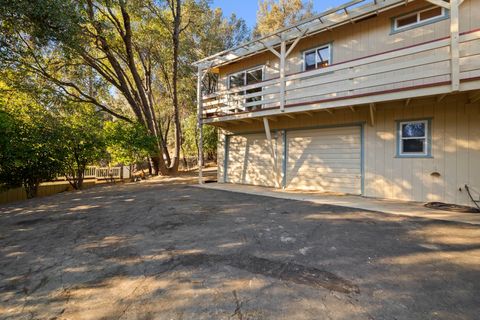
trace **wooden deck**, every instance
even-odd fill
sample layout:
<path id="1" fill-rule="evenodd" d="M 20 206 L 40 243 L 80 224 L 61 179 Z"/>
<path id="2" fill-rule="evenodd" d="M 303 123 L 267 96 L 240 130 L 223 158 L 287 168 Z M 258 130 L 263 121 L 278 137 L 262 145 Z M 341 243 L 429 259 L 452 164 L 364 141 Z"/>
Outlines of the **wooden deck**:
<path id="1" fill-rule="evenodd" d="M 457 91 L 465 91 L 480 89 L 480 30 L 473 30 L 459 34 L 459 85 L 458 90 L 453 86 L 455 68 L 451 53 L 451 37 L 446 37 L 398 49 L 367 56 L 361 58 L 333 64 L 325 68 L 284 75 L 284 93 L 282 97 L 282 76 L 255 84 L 228 90 L 224 90 L 203 97 L 203 123 L 210 123 L 295 112 L 305 112 L 340 107 L 344 107 L 434 95 L 442 95 Z M 246 90 L 261 88 L 262 91 L 245 94 Z M 282 109 L 281 100 L 284 95 L 284 105 Z"/>

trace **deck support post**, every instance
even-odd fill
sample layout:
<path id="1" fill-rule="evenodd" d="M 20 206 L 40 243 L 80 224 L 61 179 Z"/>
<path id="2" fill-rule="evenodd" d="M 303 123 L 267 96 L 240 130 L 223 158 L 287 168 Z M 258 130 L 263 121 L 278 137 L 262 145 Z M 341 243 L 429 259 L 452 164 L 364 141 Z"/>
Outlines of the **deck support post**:
<path id="1" fill-rule="evenodd" d="M 280 48 L 280 111 L 284 113 L 285 107 L 285 89 L 286 85 L 285 80 L 285 76 L 286 54 L 286 41 L 282 40 Z"/>
<path id="2" fill-rule="evenodd" d="M 202 87 L 202 82 L 204 74 L 203 69 L 199 65 L 197 75 L 197 122 L 199 135 L 198 138 L 198 172 L 199 184 L 203 184 L 203 125 L 203 110 Z"/>
<path id="3" fill-rule="evenodd" d="M 371 123 L 370 123 L 372 127 L 375 125 L 375 114 L 376 108 L 374 103 L 372 103 L 369 105 L 370 113 L 370 119 Z"/>
<path id="4" fill-rule="evenodd" d="M 272 161 L 273 168 L 274 172 L 275 182 L 276 187 L 278 188 L 280 187 L 278 169 L 277 167 L 276 154 L 273 142 L 270 128 L 268 118 L 263 116 L 263 120 L 265 132 L 267 140 L 267 144 L 269 142 Z"/>
<path id="5" fill-rule="evenodd" d="M 450 0 L 450 15 L 451 19 L 450 23 L 451 43 L 450 49 L 451 61 L 451 81 L 452 91 L 458 91 L 460 84 L 460 72 L 459 49 L 459 0 Z"/>
<path id="6" fill-rule="evenodd" d="M 279 90 L 280 110 L 283 113 L 285 109 L 286 98 L 285 100 L 286 83 L 285 79 L 286 75 L 285 70 L 286 63 L 286 59 L 296 46 L 303 37 L 308 31 L 308 28 L 300 34 L 290 46 L 287 52 L 286 43 L 283 36 L 279 36 L 281 40 L 280 47 L 280 53 L 272 47 L 268 46 L 262 42 L 265 48 L 266 48 L 279 58 L 280 62 L 280 73 L 279 80 L 280 86 Z"/>

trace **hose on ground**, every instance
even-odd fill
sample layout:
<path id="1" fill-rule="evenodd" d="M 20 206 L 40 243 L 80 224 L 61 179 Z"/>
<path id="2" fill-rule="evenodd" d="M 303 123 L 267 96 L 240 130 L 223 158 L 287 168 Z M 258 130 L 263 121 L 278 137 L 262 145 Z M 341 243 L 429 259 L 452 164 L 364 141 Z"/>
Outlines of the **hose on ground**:
<path id="1" fill-rule="evenodd" d="M 471 200 L 476 206 L 480 211 L 480 205 L 479 207 L 480 200 L 474 200 L 474 199 L 471 193 L 470 189 L 468 185 L 465 185 L 465 188 Z"/>

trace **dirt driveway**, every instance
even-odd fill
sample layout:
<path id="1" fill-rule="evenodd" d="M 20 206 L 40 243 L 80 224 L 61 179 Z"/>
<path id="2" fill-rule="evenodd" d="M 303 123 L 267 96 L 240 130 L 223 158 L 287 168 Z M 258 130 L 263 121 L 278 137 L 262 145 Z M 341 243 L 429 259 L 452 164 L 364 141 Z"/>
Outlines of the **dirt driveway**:
<path id="1" fill-rule="evenodd" d="M 478 319 L 480 314 L 480 228 L 473 225 L 401 217 L 331 206 L 314 205 L 309 203 L 201 189 L 186 185 L 149 183 L 101 187 L 0 207 L 0 319 L 239 319 Z"/>

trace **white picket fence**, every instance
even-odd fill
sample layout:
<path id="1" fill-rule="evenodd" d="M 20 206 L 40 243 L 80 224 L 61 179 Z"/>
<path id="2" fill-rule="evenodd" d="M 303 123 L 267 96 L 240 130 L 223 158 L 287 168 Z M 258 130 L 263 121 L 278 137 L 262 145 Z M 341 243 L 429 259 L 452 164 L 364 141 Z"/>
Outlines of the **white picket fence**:
<path id="1" fill-rule="evenodd" d="M 84 174 L 84 178 L 87 179 L 108 180 L 109 179 L 125 179 L 130 178 L 130 172 L 129 167 L 124 166 L 112 167 L 100 167 L 90 166 L 85 169 Z M 66 176 L 59 176 L 56 180 L 66 180 Z M 123 170 L 123 175 L 122 173 Z"/>

